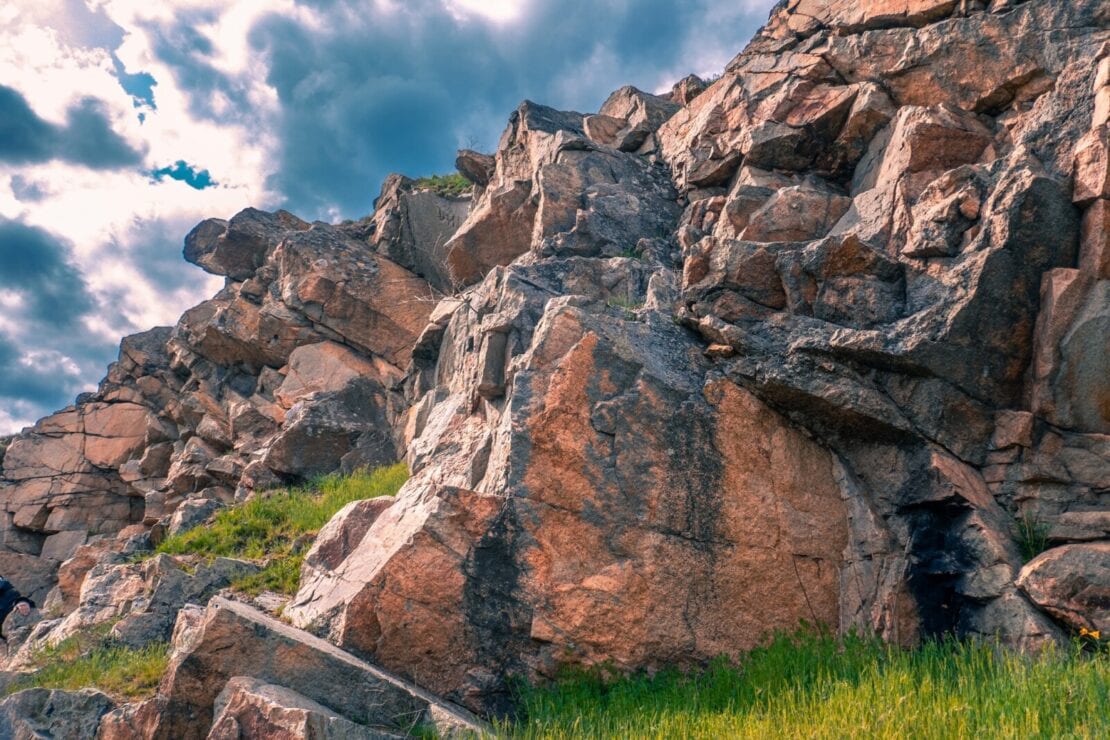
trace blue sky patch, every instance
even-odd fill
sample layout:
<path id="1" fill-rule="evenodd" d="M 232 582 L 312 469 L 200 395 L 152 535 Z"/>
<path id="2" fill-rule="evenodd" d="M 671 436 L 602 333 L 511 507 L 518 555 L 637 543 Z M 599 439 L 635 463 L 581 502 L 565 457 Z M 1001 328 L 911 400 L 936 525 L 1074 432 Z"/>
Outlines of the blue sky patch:
<path id="1" fill-rule="evenodd" d="M 171 167 L 166 167 L 152 171 L 151 175 L 155 180 L 160 182 L 166 177 L 183 182 L 196 190 L 203 190 L 217 185 L 207 169 L 198 170 L 183 160 L 179 160 Z"/>
<path id="2" fill-rule="evenodd" d="M 154 87 L 158 85 L 156 79 L 150 74 L 143 72 L 134 74 L 128 73 L 120 59 L 113 52 L 112 57 L 115 73 L 121 87 L 134 99 L 136 106 L 144 105 L 148 106 L 153 110 L 157 109 L 154 94 Z"/>

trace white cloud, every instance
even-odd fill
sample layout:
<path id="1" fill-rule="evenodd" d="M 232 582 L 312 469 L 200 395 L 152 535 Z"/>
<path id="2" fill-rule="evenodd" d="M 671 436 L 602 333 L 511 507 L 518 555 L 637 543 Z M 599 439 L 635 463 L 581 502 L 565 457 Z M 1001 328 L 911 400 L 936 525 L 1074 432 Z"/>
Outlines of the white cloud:
<path id="1" fill-rule="evenodd" d="M 38 410 L 30 404 L 22 403 L 13 403 L 9 408 L 0 408 L 0 435 L 7 435 L 16 433 L 25 427 L 31 426 L 35 423 Z"/>
<path id="2" fill-rule="evenodd" d="M 60 161 L 14 167 L 0 165 L 0 216 L 44 229 L 72 245 L 71 259 L 100 309 L 83 320 L 88 335 L 113 345 L 124 334 L 174 322 L 184 310 L 218 291 L 222 281 L 187 265 L 180 259 L 182 238 L 190 226 L 209 216 L 227 217 L 247 206 L 271 207 L 279 198 L 265 187 L 278 143 L 264 125 L 219 124 L 194 116 L 189 95 L 179 87 L 174 70 L 155 56 L 148 22 L 170 23 L 183 8 L 216 10 L 218 19 L 204 29 L 222 52 L 214 62 L 236 75 L 247 92 L 251 116 L 262 121 L 278 104 L 250 52 L 245 33 L 261 13 L 277 8 L 292 11 L 292 2 L 245 1 L 230 4 L 181 0 L 174 2 L 115 0 L 88 3 L 91 10 L 102 10 L 125 31 L 124 40 L 117 53 L 129 72 L 154 75 L 157 110 L 136 108 L 132 97 L 119 84 L 109 48 L 87 48 L 71 42 L 61 2 L 19 0 L 0 11 L 0 82 L 19 91 L 40 117 L 61 125 L 69 109 L 86 96 L 98 99 L 114 131 L 136 150 L 147 152 L 141 168 L 96 171 Z M 22 336 L 18 322 L 0 320 L 0 327 L 27 359 L 45 360 L 85 390 L 93 389 L 103 371 L 102 363 L 86 364 L 82 375 L 77 361 L 50 347 L 66 347 L 66 337 Z M 209 172 L 220 185 L 200 190 L 166 177 L 157 183 L 147 172 L 182 160 Z M 0 413 L 0 434 L 12 431 L 44 410 L 23 402 L 16 411 L 11 400 L 2 401 L 8 410 Z M 15 315 L 14 298 L 0 296 L 0 311 Z M 17 184 L 23 189 L 32 184 L 39 197 L 19 199 Z M 167 285 L 164 272 L 177 272 L 171 284 Z"/>
<path id="3" fill-rule="evenodd" d="M 458 19 L 476 15 L 487 20 L 499 23 L 506 23 L 520 18 L 526 11 L 527 3 L 523 0 L 447 0 L 446 6 Z"/>

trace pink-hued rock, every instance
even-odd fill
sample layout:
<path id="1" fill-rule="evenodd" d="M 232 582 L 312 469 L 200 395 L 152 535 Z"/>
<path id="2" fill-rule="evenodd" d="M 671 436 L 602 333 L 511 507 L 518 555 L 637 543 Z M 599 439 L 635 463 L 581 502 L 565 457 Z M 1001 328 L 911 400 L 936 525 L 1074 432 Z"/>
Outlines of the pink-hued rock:
<path id="1" fill-rule="evenodd" d="M 1098 199 L 1088 207 L 1084 215 L 1081 234 L 1079 266 L 1080 270 L 1101 280 L 1110 279 L 1110 200 Z"/>
<path id="2" fill-rule="evenodd" d="M 239 740 L 243 738 L 266 738 L 270 740 L 301 740 L 305 738 L 318 738 L 322 740 L 377 740 L 385 735 L 380 731 L 356 724 L 317 703 L 283 687 L 246 677 L 237 677 L 230 679 L 214 705 L 215 720 L 206 740 Z"/>
<path id="3" fill-rule="evenodd" d="M 1032 448 L 1034 439 L 1035 417 L 1030 412 L 1022 411 L 1002 411 L 997 414 L 995 420 L 995 429 L 992 439 L 992 448 L 1001 449 L 1016 446 Z"/>
<path id="4" fill-rule="evenodd" d="M 1084 206 L 1090 205 L 1097 199 L 1110 198 L 1110 125 L 1102 125 L 1090 131 L 1077 145 L 1075 155 L 1074 188 L 1073 199 L 1075 203 Z"/>
<path id="5" fill-rule="evenodd" d="M 1058 425 L 1087 432 L 1110 433 L 1110 381 L 1106 378 L 1110 367 L 1106 332 L 1110 324 L 1110 282 L 1097 280 L 1091 274 L 1076 270 L 1055 270 L 1048 274 L 1042 292 L 1043 309 L 1037 323 L 1036 352 L 1030 374 L 1030 401 L 1036 412 Z"/>
<path id="6" fill-rule="evenodd" d="M 486 686 L 474 684 L 473 667 L 497 657 L 547 675 L 560 664 L 613 661 L 622 666 L 663 665 L 677 654 L 707 656 L 754 646 L 770 625 L 791 625 L 799 619 L 839 621 L 839 566 L 846 535 L 846 520 L 830 456 L 749 394 L 726 382 L 690 388 L 677 370 L 700 355 L 666 332 L 657 337 L 645 327 L 622 339 L 623 327 L 589 320 L 582 311 L 568 307 L 550 307 L 512 384 L 529 388 L 529 401 L 515 412 L 514 433 L 487 453 L 491 462 L 529 453 L 510 484 L 491 467 L 485 493 L 437 484 L 418 474 L 367 531 L 358 547 L 331 572 L 314 572 L 286 612 L 296 623 L 327 630 L 333 639 L 437 690 L 479 704 Z M 639 366 L 635 345 L 663 347 L 672 342 L 668 361 Z M 428 473 L 470 456 L 456 441 Z M 677 612 L 694 597 L 695 584 L 713 584 L 709 591 L 698 591 L 698 615 L 680 619 Z M 669 399 L 687 397 L 689 419 L 676 419 Z M 460 437 L 448 427 L 438 432 L 440 446 Z M 690 480 L 690 455 L 698 455 L 700 474 Z M 595 391 L 583 381 L 594 376 L 605 379 Z M 628 362 L 640 372 L 612 374 Z M 731 544 L 712 558 L 716 542 Z M 782 582 L 799 583 L 799 589 L 781 590 Z M 496 641 L 487 630 L 509 630 Z M 519 625 L 511 614 L 531 614 Z"/>
<path id="7" fill-rule="evenodd" d="M 495 161 L 493 157 L 470 150 L 460 150 L 457 157 L 456 164 L 458 170 L 473 183 L 483 188 L 488 185 L 494 173 L 495 167 Z"/>
<path id="8" fill-rule="evenodd" d="M 395 368 L 380 360 L 374 362 L 348 348 L 333 342 L 325 342 L 320 344 L 301 346 L 291 353 L 285 378 L 282 384 L 274 393 L 275 399 L 286 409 L 314 393 L 340 391 L 352 380 L 361 377 L 375 380 L 391 386 L 401 375 Z"/>
<path id="9" fill-rule="evenodd" d="M 248 696 L 234 697 L 248 686 L 235 685 L 220 698 L 229 682 L 237 677 L 256 679 L 252 686 L 277 684 L 309 701 L 323 705 L 328 713 L 371 728 L 404 733 L 417 725 L 428 724 L 447 735 L 469 731 L 480 733 L 486 729 L 465 711 L 442 702 L 322 640 L 288 626 L 246 605 L 215 597 L 204 610 L 196 607 L 182 611 L 174 632 L 169 668 L 145 717 L 121 718 L 118 724 L 142 727 L 143 738 L 185 740 L 206 737 L 214 722 L 241 711 L 251 714 L 262 706 Z M 224 717 L 213 716 L 216 708 Z"/>
<path id="10" fill-rule="evenodd" d="M 216 275 L 227 276 L 235 280 L 245 280 L 263 265 L 268 255 L 289 230 L 305 230 L 310 226 L 286 211 L 279 211 L 273 214 L 253 209 L 246 209 L 228 221 L 209 219 L 196 226 L 186 238 L 184 253 L 185 259 Z"/>
<path id="11" fill-rule="evenodd" d="M 1017 581 L 1020 588 L 1040 607 L 1075 631 L 1086 629 L 1105 633 L 1110 631 L 1110 542 L 1095 542 L 1054 548 L 1040 555 L 1024 567 Z"/>
<path id="12" fill-rule="evenodd" d="M 763 33 L 771 36 L 785 31 L 807 36 L 827 27 L 847 33 L 892 26 L 920 26 L 946 17 L 951 14 L 958 4 L 955 0 L 864 0 L 858 3 L 847 0 L 793 0 L 772 16 L 770 23 Z"/>
<path id="13" fill-rule="evenodd" d="M 681 107 L 669 98 L 649 94 L 628 85 L 614 92 L 603 104 L 597 117 L 587 117 L 584 121 L 586 134 L 596 141 L 623 151 L 631 152 L 640 149 L 648 138 Z M 590 129 L 600 134 L 602 139 L 595 138 Z M 614 121 L 620 124 L 619 128 L 611 129 Z"/>
<path id="14" fill-rule="evenodd" d="M 770 197 L 760 208 L 750 215 L 746 228 L 741 233 L 739 238 L 746 241 L 769 242 L 806 241 L 824 237 L 841 218 L 851 205 L 851 199 L 829 188 L 807 183 L 801 186 L 783 188 Z"/>
<path id="15" fill-rule="evenodd" d="M 439 297 L 438 292 L 416 275 L 385 258 L 376 256 L 357 244 L 333 236 L 320 228 L 296 234 L 286 239 L 274 255 L 281 272 L 280 288 L 283 300 L 289 307 L 303 311 L 308 318 L 346 338 L 348 342 L 383 358 L 394 365 L 405 366 L 412 346 L 426 322 L 432 307 Z"/>
<path id="16" fill-rule="evenodd" d="M 670 96 L 672 101 L 682 106 L 687 106 L 694 99 L 704 91 L 707 85 L 706 82 L 696 75 L 689 75 L 674 85 Z"/>
<path id="17" fill-rule="evenodd" d="M 430 189 L 418 188 L 415 181 L 397 174 L 388 176 L 374 205 L 375 211 L 373 216 L 349 227 L 348 232 L 360 238 L 366 238 L 378 254 L 417 274 L 439 291 L 448 291 L 451 286 L 446 263 L 446 243 L 467 217 L 473 194 L 446 197 Z M 457 164 L 460 172 L 482 187 L 487 185 L 494 166 L 494 158 L 464 149 L 460 152 Z"/>
<path id="18" fill-rule="evenodd" d="M 339 511 L 318 534 L 313 545 L 304 558 L 304 572 L 308 573 L 314 570 L 332 570 L 339 566 L 359 545 L 366 533 L 374 523 L 395 501 L 391 496 L 352 502 Z"/>
<path id="19" fill-rule="evenodd" d="M 22 691 L 12 695 L 0 702 L 0 736 L 16 740 L 44 738 L 90 738 L 95 736 L 102 717 L 114 707 L 114 702 L 105 694 L 96 690 L 67 691 L 39 688 Z"/>
<path id="20" fill-rule="evenodd" d="M 583 126 L 586 136 L 596 143 L 616 148 L 619 136 L 628 123 L 623 119 L 601 114 L 586 116 L 583 121 Z"/>

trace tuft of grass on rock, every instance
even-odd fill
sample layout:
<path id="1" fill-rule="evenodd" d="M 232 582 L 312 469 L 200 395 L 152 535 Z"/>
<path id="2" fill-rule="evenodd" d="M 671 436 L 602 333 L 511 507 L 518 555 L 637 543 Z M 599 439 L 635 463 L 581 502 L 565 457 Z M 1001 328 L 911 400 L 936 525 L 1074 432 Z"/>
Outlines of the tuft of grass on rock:
<path id="1" fill-rule="evenodd" d="M 1018 520 L 1018 534 L 1017 543 L 1021 551 L 1024 562 L 1028 563 L 1042 553 L 1049 549 L 1049 541 L 1048 536 L 1050 529 L 1049 525 L 1041 520 L 1034 514 L 1027 512 Z"/>
<path id="2" fill-rule="evenodd" d="M 395 465 L 351 474 L 327 476 L 304 486 L 268 492 L 244 503 L 219 511 L 211 523 L 168 538 L 158 545 L 156 552 L 174 555 L 193 555 L 245 559 L 264 563 L 263 570 L 232 583 L 235 589 L 253 595 L 267 590 L 293 595 L 299 586 L 300 566 L 318 531 L 342 508 L 353 501 L 395 495 L 408 478 L 408 471 L 404 462 Z"/>
<path id="3" fill-rule="evenodd" d="M 629 321 L 637 321 L 638 317 L 636 312 L 644 307 L 644 302 L 630 297 L 624 297 L 615 295 L 609 297 L 605 304 L 610 308 L 618 309 L 621 313 L 624 320 Z"/>
<path id="4" fill-rule="evenodd" d="M 33 659 L 36 666 L 34 672 L 17 679 L 7 687 L 6 693 L 10 694 L 30 688 L 60 689 L 73 691 L 88 688 L 97 689 L 115 698 L 131 701 L 153 696 L 168 664 L 170 646 L 166 643 L 154 643 L 138 649 L 118 645 L 103 637 L 92 640 L 88 637 L 75 637 L 63 641 L 54 647 L 43 650 Z"/>
<path id="5" fill-rule="evenodd" d="M 303 548 L 294 548 L 292 553 L 284 555 L 276 555 L 269 558 L 264 568 L 257 573 L 237 579 L 232 585 L 235 590 L 255 597 L 266 591 L 289 595 L 294 595 L 299 589 L 301 567 L 308 548 Z"/>
<path id="6" fill-rule="evenodd" d="M 517 738 L 898 738 L 1000 737 L 1007 738 L 1110 737 L 1110 652 L 1105 644 L 1093 650 L 1050 650 L 1038 656 L 1019 655 L 982 642 L 932 641 L 910 651 L 887 645 L 875 639 L 802 633 L 776 637 L 769 645 L 752 651 L 735 663 L 720 658 L 702 672 L 686 674 L 675 670 L 613 679 L 598 671 L 571 674 L 549 687 L 519 688 L 519 718 L 497 724 L 498 736 Z"/>
<path id="7" fill-rule="evenodd" d="M 426 189 L 444 197 L 460 197 L 471 191 L 473 185 L 460 173 L 456 172 L 450 174 L 425 177 L 417 179 L 414 185 L 415 189 Z"/>
<path id="8" fill-rule="evenodd" d="M 628 311 L 635 311 L 643 308 L 644 304 L 643 300 L 638 300 L 631 297 L 627 297 L 616 295 L 612 295 L 607 300 L 607 306 L 614 308 L 619 308 Z"/>

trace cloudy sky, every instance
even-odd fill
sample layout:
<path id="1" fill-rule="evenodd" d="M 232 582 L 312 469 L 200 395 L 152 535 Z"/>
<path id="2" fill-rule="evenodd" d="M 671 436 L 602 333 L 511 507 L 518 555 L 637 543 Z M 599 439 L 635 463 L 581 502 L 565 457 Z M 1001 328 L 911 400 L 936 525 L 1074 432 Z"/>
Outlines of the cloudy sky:
<path id="1" fill-rule="evenodd" d="M 175 322 L 182 311 L 216 291 L 220 282 L 181 260 L 182 236 L 206 216 L 228 217 L 246 206 L 289 209 L 308 219 L 337 220 L 368 214 L 383 177 L 394 170 L 417 176 L 450 171 L 458 146 L 492 149 L 513 107 L 525 97 L 565 109 L 593 112 L 610 91 L 626 83 L 661 91 L 687 73 L 717 74 L 765 19 L 774 0 L 4 0 L 0 5 L 0 434 L 9 433 L 71 402 L 77 393 L 95 388 L 125 334 Z"/>

